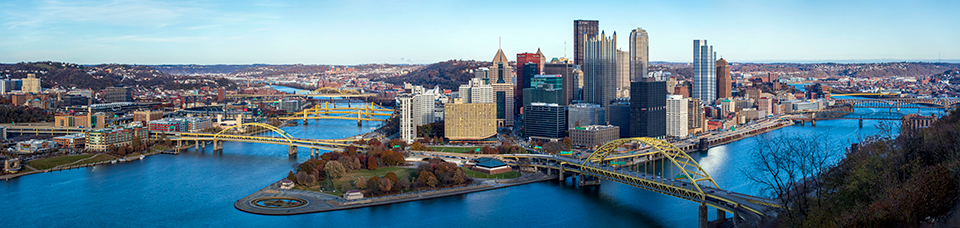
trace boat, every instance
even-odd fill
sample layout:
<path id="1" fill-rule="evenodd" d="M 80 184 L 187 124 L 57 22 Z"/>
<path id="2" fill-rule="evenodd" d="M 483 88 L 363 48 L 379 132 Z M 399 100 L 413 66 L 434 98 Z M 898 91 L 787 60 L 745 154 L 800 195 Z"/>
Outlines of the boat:
<path id="1" fill-rule="evenodd" d="M 140 155 L 139 158 L 141 160 L 146 157 L 144 155 Z"/>

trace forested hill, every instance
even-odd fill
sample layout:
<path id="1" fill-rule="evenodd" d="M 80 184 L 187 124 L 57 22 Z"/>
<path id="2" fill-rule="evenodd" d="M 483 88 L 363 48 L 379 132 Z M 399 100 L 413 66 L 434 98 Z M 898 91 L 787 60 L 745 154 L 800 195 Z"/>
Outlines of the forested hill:
<path id="1" fill-rule="evenodd" d="M 107 64 L 88 66 L 70 63 L 52 62 L 35 62 L 31 63 L 0 64 L 0 73 L 5 78 L 17 79 L 24 78 L 30 73 L 36 74 L 41 80 L 41 86 L 45 88 L 60 87 L 66 88 L 99 89 L 114 86 L 127 86 L 134 87 L 139 86 L 151 88 L 156 87 L 168 89 L 193 89 L 205 86 L 216 87 L 220 86 L 229 87 L 234 84 L 228 80 L 222 79 L 190 80 L 196 78 L 183 76 L 173 76 L 159 71 L 151 67 L 119 64 Z"/>
<path id="2" fill-rule="evenodd" d="M 441 89 L 446 89 L 457 90 L 460 85 L 467 84 L 470 79 L 475 75 L 469 71 L 477 68 L 490 66 L 491 62 L 472 61 L 450 60 L 429 65 L 420 69 L 401 76 L 384 79 L 387 82 L 392 83 L 397 85 L 401 85 L 405 82 L 415 85 L 421 85 L 425 87 L 432 88 L 439 85 Z"/>

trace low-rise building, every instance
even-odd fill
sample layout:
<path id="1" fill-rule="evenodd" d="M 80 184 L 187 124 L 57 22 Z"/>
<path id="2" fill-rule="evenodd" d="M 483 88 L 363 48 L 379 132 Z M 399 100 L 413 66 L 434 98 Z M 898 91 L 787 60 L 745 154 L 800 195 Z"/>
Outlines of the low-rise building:
<path id="1" fill-rule="evenodd" d="M 103 151 L 108 149 L 111 144 L 116 147 L 130 145 L 134 137 L 138 137 L 142 139 L 149 138 L 147 129 L 143 127 L 118 127 L 116 128 L 107 128 L 92 130 L 86 132 L 86 149 L 91 150 Z"/>
<path id="2" fill-rule="evenodd" d="M 183 118 L 166 118 L 149 122 L 149 129 L 152 131 L 183 132 L 198 132 L 204 129 L 208 128 L 213 127 L 213 122 L 210 118 L 188 117 Z"/>
<path id="3" fill-rule="evenodd" d="M 33 139 L 25 141 L 19 142 L 16 144 L 17 152 L 22 153 L 32 153 L 48 151 L 51 149 L 58 147 L 56 143 L 52 141 Z"/>
<path id="4" fill-rule="evenodd" d="M 476 160 L 470 165 L 469 169 L 479 172 L 492 175 L 512 171 L 512 168 L 503 162 L 499 160 L 493 158 L 489 158 L 485 157 L 486 158 L 480 158 Z"/>
<path id="5" fill-rule="evenodd" d="M 145 124 L 150 122 L 150 121 L 162 119 L 163 118 L 163 114 L 162 110 L 137 110 L 139 111 L 134 111 L 134 117 L 133 121 L 140 122 Z"/>
<path id="6" fill-rule="evenodd" d="M 85 147 L 86 137 L 84 133 L 78 133 L 76 134 L 66 135 L 64 136 L 54 137 L 53 140 L 55 142 L 62 148 L 80 149 Z"/>
<path id="7" fill-rule="evenodd" d="M 573 145 L 577 145 L 591 147 L 601 145 L 612 140 L 619 139 L 620 131 L 620 127 L 611 125 L 592 125 L 590 126 L 570 128 L 568 131 L 573 142 Z"/>
<path id="8" fill-rule="evenodd" d="M 363 198 L 363 194 L 361 191 L 357 190 L 349 190 L 351 191 L 347 191 L 344 195 L 344 199 L 347 200 L 356 200 L 361 199 Z"/>

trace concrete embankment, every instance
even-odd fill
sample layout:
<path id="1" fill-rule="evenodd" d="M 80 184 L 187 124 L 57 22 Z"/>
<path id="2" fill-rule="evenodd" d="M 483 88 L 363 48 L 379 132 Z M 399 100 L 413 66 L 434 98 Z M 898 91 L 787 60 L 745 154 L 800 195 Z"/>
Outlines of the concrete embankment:
<path id="1" fill-rule="evenodd" d="M 436 198 L 444 197 L 503 188 L 549 180 L 556 179 L 545 174 L 531 173 L 518 178 L 505 180 L 487 180 L 480 183 L 466 186 L 433 190 L 409 192 L 402 194 L 348 201 L 340 197 L 319 192 L 300 190 L 279 190 L 279 181 L 235 202 L 235 208 L 250 213 L 266 215 L 289 215 L 324 212 L 384 205 Z M 257 201 L 267 199 L 294 199 L 304 201 L 303 205 L 292 207 L 266 207 L 257 205 Z"/>

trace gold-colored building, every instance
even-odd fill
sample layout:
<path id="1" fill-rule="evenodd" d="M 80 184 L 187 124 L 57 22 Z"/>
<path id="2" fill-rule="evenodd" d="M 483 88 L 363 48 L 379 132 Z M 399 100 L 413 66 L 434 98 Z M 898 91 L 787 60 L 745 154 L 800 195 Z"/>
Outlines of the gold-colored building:
<path id="1" fill-rule="evenodd" d="M 497 125 L 496 112 L 496 103 L 455 103 L 453 104 L 446 104 L 444 108 L 444 127 L 445 137 L 451 140 L 478 140 L 488 138 L 496 134 Z"/>

